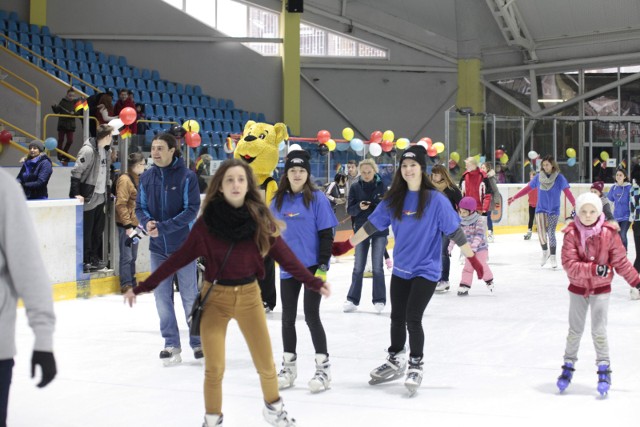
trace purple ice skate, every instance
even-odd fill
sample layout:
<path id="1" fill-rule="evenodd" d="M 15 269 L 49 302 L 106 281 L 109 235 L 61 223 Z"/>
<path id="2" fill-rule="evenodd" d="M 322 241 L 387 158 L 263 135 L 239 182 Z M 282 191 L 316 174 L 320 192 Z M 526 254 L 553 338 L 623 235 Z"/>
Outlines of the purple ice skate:
<path id="1" fill-rule="evenodd" d="M 557 386 L 560 392 L 563 392 L 569 385 L 571 381 L 573 374 L 575 370 L 572 362 L 567 362 L 561 367 L 562 371 L 561 376 L 558 377 Z"/>
<path id="2" fill-rule="evenodd" d="M 597 370 L 598 378 L 598 384 L 597 389 L 599 393 L 603 396 L 607 395 L 610 388 L 611 382 L 611 370 L 609 369 L 609 365 L 604 364 L 602 365 L 598 365 L 598 372 Z"/>

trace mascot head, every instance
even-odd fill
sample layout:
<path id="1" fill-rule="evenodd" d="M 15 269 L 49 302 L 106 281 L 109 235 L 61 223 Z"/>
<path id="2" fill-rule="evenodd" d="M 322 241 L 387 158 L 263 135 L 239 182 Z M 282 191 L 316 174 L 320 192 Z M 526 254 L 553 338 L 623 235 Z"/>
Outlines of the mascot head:
<path id="1" fill-rule="evenodd" d="M 257 123 L 253 121 L 248 121 L 245 126 L 242 137 L 238 142 L 234 154 L 234 158 L 245 160 L 250 165 L 259 181 L 263 178 L 272 174 L 278 164 L 279 156 L 279 151 L 278 147 L 280 142 L 288 138 L 287 129 L 285 123 L 276 123 L 274 126 L 266 123 Z"/>

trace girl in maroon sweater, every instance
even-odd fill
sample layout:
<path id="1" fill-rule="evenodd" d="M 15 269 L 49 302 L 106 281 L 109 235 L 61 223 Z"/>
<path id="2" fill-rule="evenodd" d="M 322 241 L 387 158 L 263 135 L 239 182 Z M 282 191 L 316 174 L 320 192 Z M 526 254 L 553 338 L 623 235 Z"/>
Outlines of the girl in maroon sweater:
<path id="1" fill-rule="evenodd" d="M 260 378 L 265 404 L 263 412 L 266 421 L 273 425 L 286 426 L 295 426 L 295 421 L 287 415 L 278 392 L 278 383 L 265 313 L 257 280 L 264 275 L 263 256 L 270 255 L 297 280 L 305 284 L 307 288 L 326 296 L 330 294 L 329 284 L 314 276 L 299 261 L 280 236 L 281 223 L 277 222 L 260 196 L 252 171 L 244 161 L 231 159 L 222 163 L 211 180 L 203 205 L 203 214 L 195 223 L 184 245 L 166 260 L 148 279 L 125 294 L 125 299 L 131 306 L 139 293 L 151 291 L 164 279 L 188 263 L 201 256 L 206 258 L 205 282 L 203 288 L 203 294 L 213 285 L 213 290 L 205 305 L 201 326 L 201 338 L 205 361 L 204 393 L 206 410 L 204 426 L 222 426 L 222 382 L 225 364 L 225 338 L 228 323 L 232 318 L 236 320 L 245 338 Z M 233 243 L 231 253 L 226 264 L 222 266 L 226 254 Z"/>

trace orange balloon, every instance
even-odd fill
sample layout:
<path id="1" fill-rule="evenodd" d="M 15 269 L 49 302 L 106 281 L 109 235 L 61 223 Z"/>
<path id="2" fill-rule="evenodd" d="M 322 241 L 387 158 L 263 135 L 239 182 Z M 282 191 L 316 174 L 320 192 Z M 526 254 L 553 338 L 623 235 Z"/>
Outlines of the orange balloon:
<path id="1" fill-rule="evenodd" d="M 382 137 L 383 135 L 381 131 L 377 130 L 373 132 L 370 137 L 370 142 L 379 143 L 382 141 Z"/>
<path id="2" fill-rule="evenodd" d="M 131 107 L 126 107 L 121 110 L 121 111 L 119 115 L 120 118 L 125 125 L 130 125 L 135 122 L 137 115 L 136 110 Z"/>

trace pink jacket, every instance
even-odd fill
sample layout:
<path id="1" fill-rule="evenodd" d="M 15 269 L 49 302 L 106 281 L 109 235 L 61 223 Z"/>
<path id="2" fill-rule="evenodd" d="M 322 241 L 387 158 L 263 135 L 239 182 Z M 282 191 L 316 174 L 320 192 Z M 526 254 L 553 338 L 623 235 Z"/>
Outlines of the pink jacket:
<path id="1" fill-rule="evenodd" d="M 569 278 L 569 292 L 586 296 L 611 292 L 612 273 L 606 277 L 597 276 L 594 271 L 596 265 L 609 265 L 633 287 L 640 283 L 640 277 L 627 257 L 626 252 L 616 228 L 608 223 L 603 224 L 601 233 L 587 239 L 585 249 L 581 245 L 579 232 L 573 222 L 562 230 L 565 234 L 562 249 L 562 264 Z"/>

